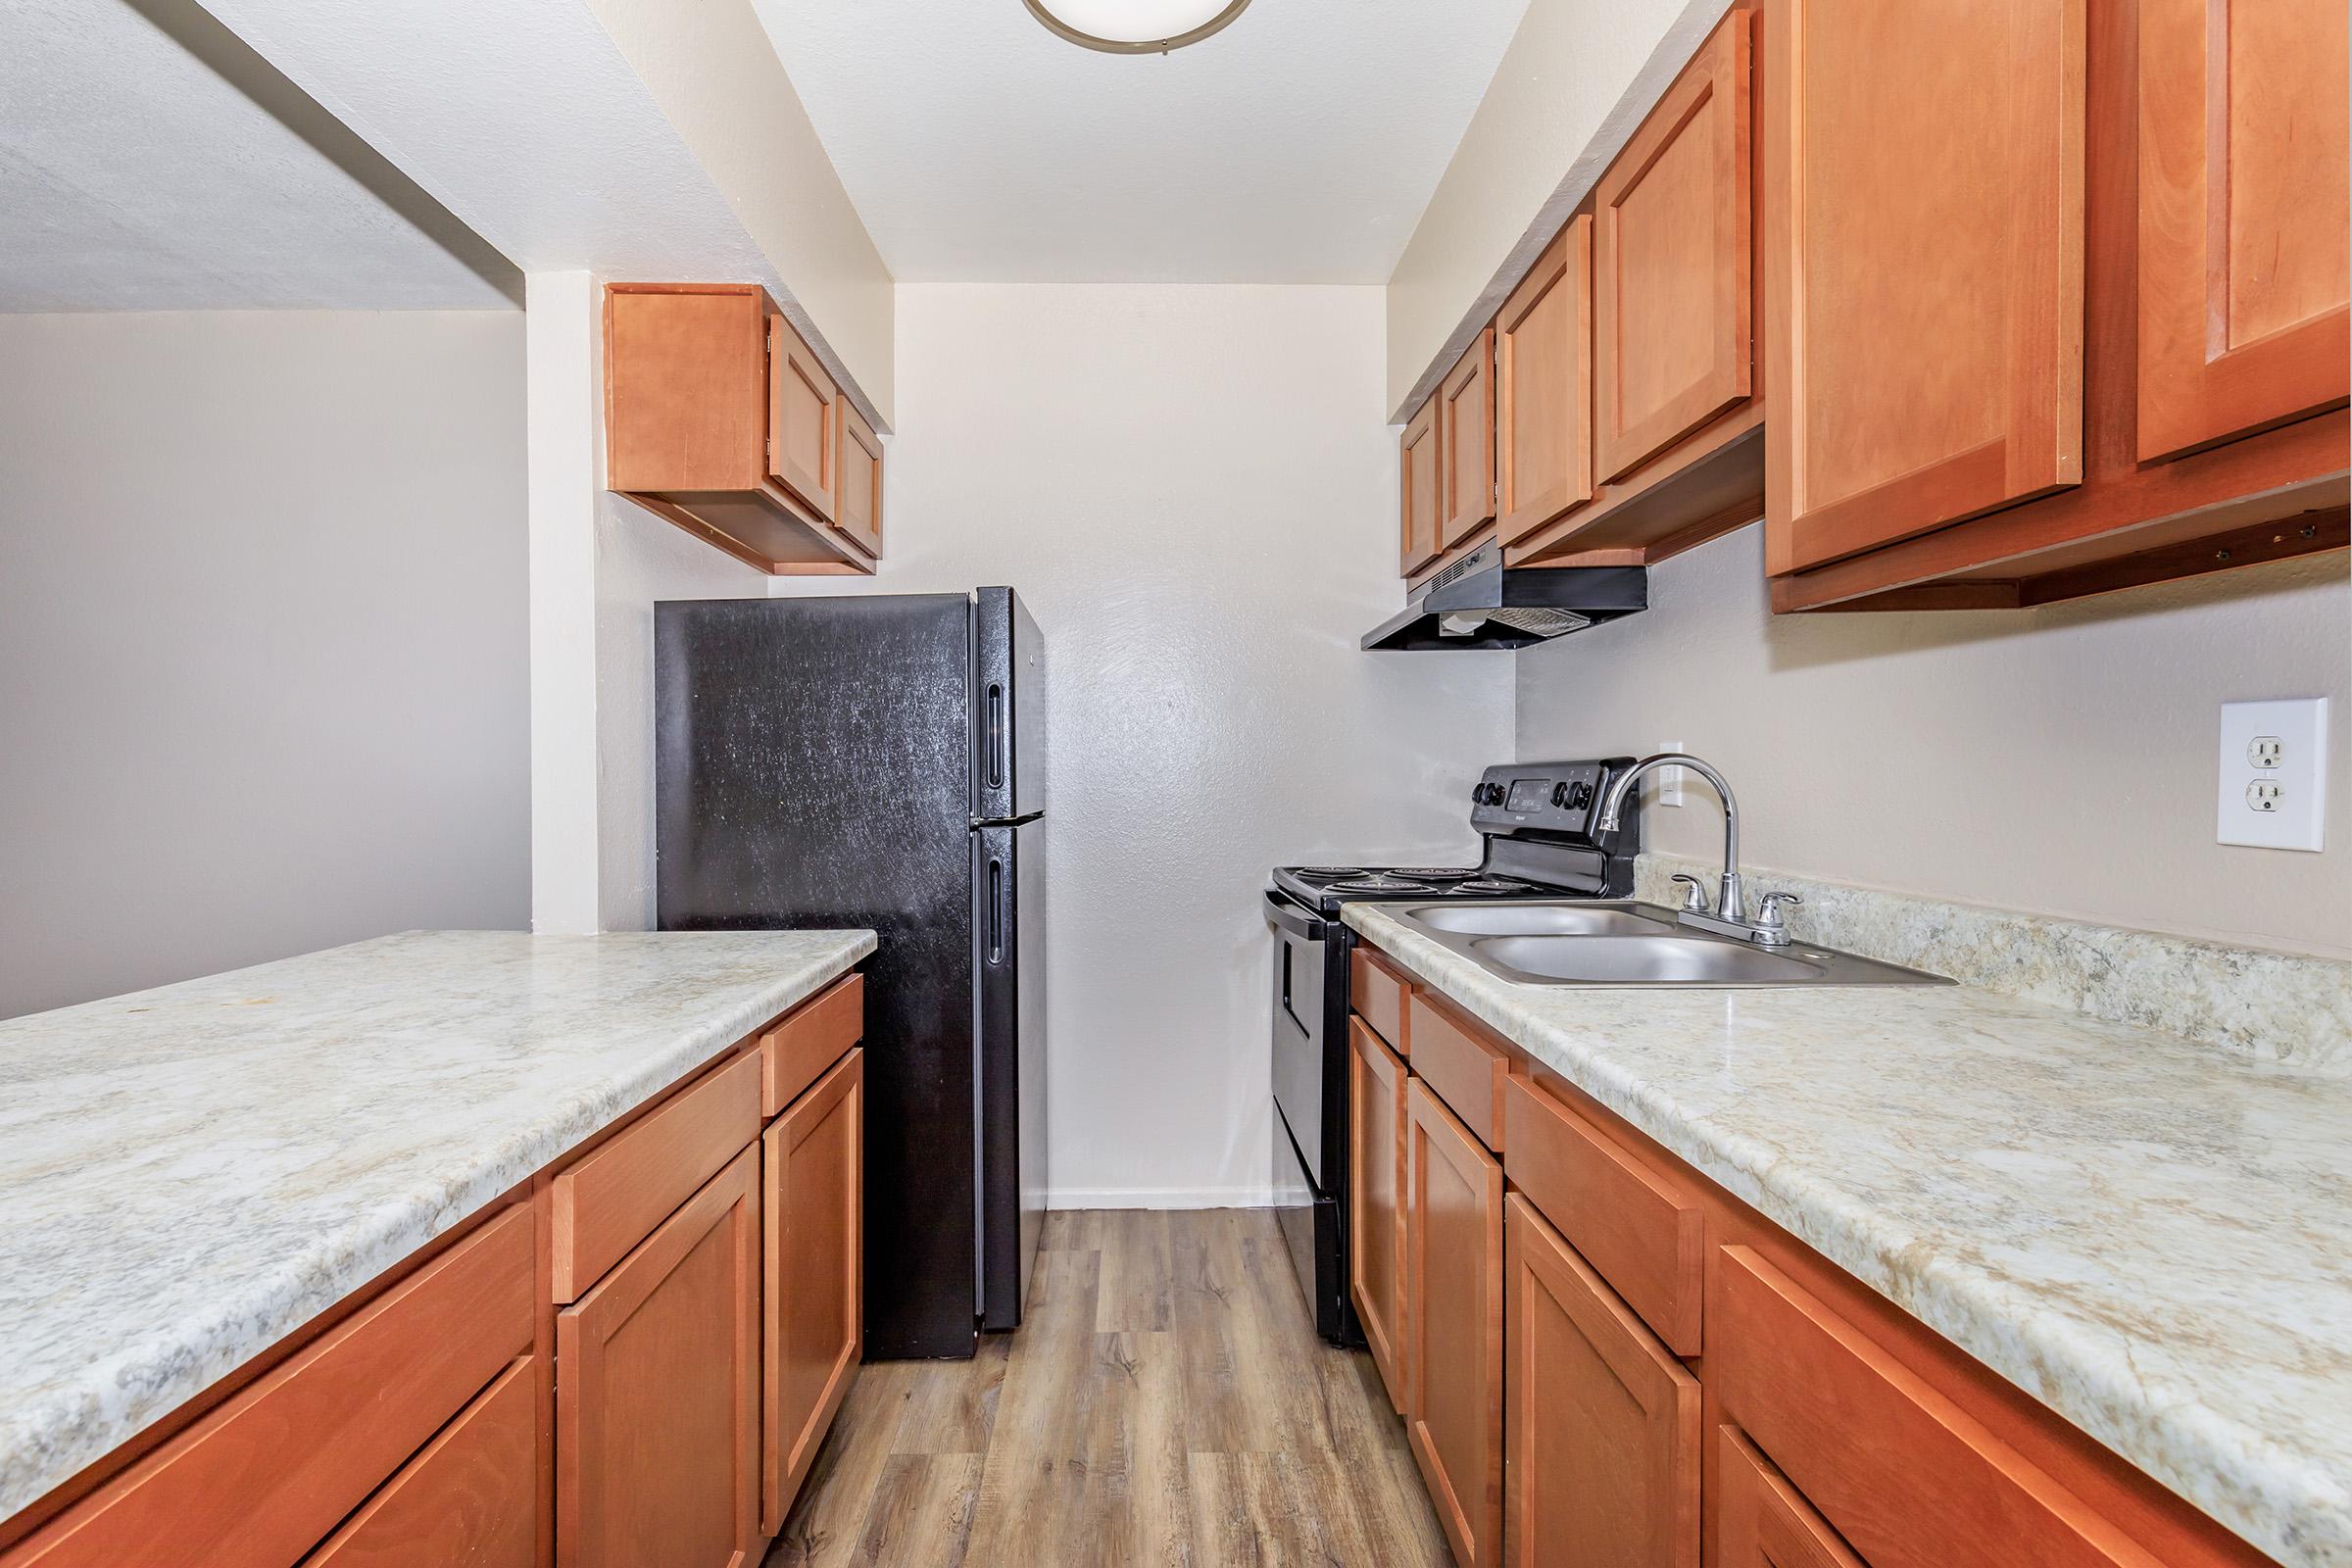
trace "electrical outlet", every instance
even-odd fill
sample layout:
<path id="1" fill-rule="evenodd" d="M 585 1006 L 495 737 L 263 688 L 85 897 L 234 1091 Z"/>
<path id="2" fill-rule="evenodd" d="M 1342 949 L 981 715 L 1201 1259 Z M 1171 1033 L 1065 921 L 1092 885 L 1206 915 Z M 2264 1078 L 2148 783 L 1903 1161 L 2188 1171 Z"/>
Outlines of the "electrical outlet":
<path id="1" fill-rule="evenodd" d="M 2328 701 L 2317 698 L 2223 704 L 2219 753 L 2217 843 L 2308 851 L 2324 849 L 2328 761 Z"/>
<path id="2" fill-rule="evenodd" d="M 1655 804 L 1661 807 L 1681 808 L 1684 804 L 1685 768 L 1679 765 L 1662 765 L 1655 772 L 1656 783 Z M 1684 750 L 1683 743 L 1676 741 L 1660 743 L 1658 751 L 1676 754 Z"/>

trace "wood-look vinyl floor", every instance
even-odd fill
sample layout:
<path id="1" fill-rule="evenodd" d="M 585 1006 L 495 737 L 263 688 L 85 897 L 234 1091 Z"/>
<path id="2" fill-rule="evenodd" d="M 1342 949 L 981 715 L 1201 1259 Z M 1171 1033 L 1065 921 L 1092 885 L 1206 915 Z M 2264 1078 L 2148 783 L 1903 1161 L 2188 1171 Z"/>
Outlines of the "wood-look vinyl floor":
<path id="1" fill-rule="evenodd" d="M 972 1362 L 878 1362 L 861 1369 L 765 1567 L 986 1568 L 1156 1568 L 1309 1564 L 1317 1568 L 1412 1568 L 1448 1562 L 1445 1541 L 1368 1355 L 1326 1347 L 1314 1335 L 1271 1214 L 1261 1210 L 1056 1212 L 1048 1219 L 1023 1329 L 988 1339 Z"/>

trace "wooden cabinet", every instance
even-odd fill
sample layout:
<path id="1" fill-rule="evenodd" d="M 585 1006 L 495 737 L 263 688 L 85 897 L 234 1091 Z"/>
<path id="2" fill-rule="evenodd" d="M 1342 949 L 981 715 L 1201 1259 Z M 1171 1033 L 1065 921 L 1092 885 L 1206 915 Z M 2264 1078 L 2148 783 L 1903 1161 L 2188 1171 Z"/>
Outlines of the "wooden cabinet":
<path id="1" fill-rule="evenodd" d="M 1406 1392 L 1400 1333 L 1403 1293 L 1404 1220 L 1398 1200 L 1404 1189 L 1405 1065 L 1361 1018 L 1350 1019 L 1349 1101 L 1351 1108 L 1348 1184 L 1349 1289 L 1373 1360 L 1393 1404 L 1403 1411 Z"/>
<path id="2" fill-rule="evenodd" d="M 1566 514 L 1592 497 L 1592 218 L 1580 213 L 1569 223 L 1506 301 L 1495 321 L 1499 491 L 1498 539 L 1507 546 Z"/>
<path id="3" fill-rule="evenodd" d="M 1408 421 L 1399 440 L 1400 570 L 1408 577 L 1438 559 L 1444 547 L 1441 541 L 1441 466 L 1437 437 L 1439 404 L 1433 395 Z"/>
<path id="4" fill-rule="evenodd" d="M 761 1142 L 764 1227 L 762 1313 L 761 1532 L 775 1535 L 836 1411 L 857 1374 L 862 1350 L 862 1051 L 852 1050 L 764 1131 Z"/>
<path id="5" fill-rule="evenodd" d="M 870 557 L 879 558 L 882 552 L 883 505 L 883 447 L 868 423 L 845 398 L 838 403 L 840 437 L 840 497 L 835 518 L 836 525 L 851 542 Z"/>
<path id="6" fill-rule="evenodd" d="M 1752 373 L 1750 11 L 1735 9 L 1727 16 L 1601 178 L 1594 193 L 1595 445 L 1600 478 L 1618 480 L 1750 394 Z"/>
<path id="7" fill-rule="evenodd" d="M 537 1368 L 530 1358 L 519 1359 L 442 1431 L 303 1564 L 309 1568 L 530 1568 L 538 1563 L 539 1486 Z"/>
<path id="8" fill-rule="evenodd" d="M 1410 1446 L 1459 1568 L 1492 1568 L 1500 1545 L 1504 1189 L 1501 1167 L 1427 1086 L 1414 1078 L 1407 1086 L 1406 1286 L 1403 1324 L 1407 1430 Z"/>
<path id="9" fill-rule="evenodd" d="M 760 1152 L 749 1147 L 558 1319 L 557 1562 L 564 1568 L 625 1568 L 656 1561 L 681 1568 L 750 1568 L 761 1544 L 758 1478 L 760 1288 Z"/>
<path id="10" fill-rule="evenodd" d="M 527 1206 L 512 1205 L 51 1522 L 3 1558 L 8 1568 L 105 1568 L 159 1561 L 157 1542 L 170 1542 L 169 1561 L 210 1568 L 291 1568 L 532 1346 L 535 1252 L 532 1216 Z M 534 1446 L 523 1473 L 482 1478 L 504 1495 L 520 1486 L 536 1499 L 538 1456 Z"/>
<path id="11" fill-rule="evenodd" d="M 1579 1564 L 1624 1568 L 1697 1568 L 1700 1554 L 1700 1386 L 1640 1319 L 1521 1196 L 1513 1195 L 1507 1204 L 1506 1502 L 1503 1560 L 1517 1568 Z"/>
<path id="12" fill-rule="evenodd" d="M 1440 544 L 1448 550 L 1468 540 L 1495 517 L 1494 357 L 1495 335 L 1491 327 L 1481 332 L 1442 382 L 1436 395 L 1441 498 Z"/>
<path id="13" fill-rule="evenodd" d="M 2148 462 L 2265 428 L 2344 402 L 2352 344 L 2347 328 L 2352 145 L 2347 138 L 2347 12 L 2340 0 L 2141 0 L 2138 9 L 2138 458 Z"/>
<path id="14" fill-rule="evenodd" d="M 1867 1568 L 1776 1469 L 1732 1426 L 1718 1428 L 1716 1479 L 1711 1504 L 1716 1520 L 1718 1568 Z"/>
<path id="15" fill-rule="evenodd" d="M 781 574 L 870 572 L 880 547 L 880 445 L 819 362 L 763 289 L 752 284 L 612 284 L 605 300 L 606 484 L 706 541 L 766 571 Z"/>
<path id="16" fill-rule="evenodd" d="M 1765 163 L 1768 187 L 1767 478 L 1768 564 L 1776 573 L 1815 566 L 2072 483 L 2082 476 L 2083 258 L 2084 0 L 1957 7 L 1887 5 L 1878 0 L 1789 0 L 1767 8 Z"/>

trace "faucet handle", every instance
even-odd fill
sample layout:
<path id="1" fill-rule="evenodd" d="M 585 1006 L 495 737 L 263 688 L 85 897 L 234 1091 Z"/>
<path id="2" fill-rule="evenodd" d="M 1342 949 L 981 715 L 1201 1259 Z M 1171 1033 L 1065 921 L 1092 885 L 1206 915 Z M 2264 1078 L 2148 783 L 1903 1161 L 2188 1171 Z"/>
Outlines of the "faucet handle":
<path id="1" fill-rule="evenodd" d="M 1710 912 L 1709 901 L 1703 884 L 1693 875 L 1677 873 L 1671 880 L 1675 883 L 1688 884 L 1688 890 L 1683 898 L 1682 908 L 1684 912 L 1704 914 Z"/>
<path id="2" fill-rule="evenodd" d="M 1777 932 L 1786 930 L 1782 909 L 1783 905 L 1802 905 L 1804 901 L 1797 895 L 1786 892 L 1770 892 L 1761 896 L 1753 924 L 1761 931 Z"/>

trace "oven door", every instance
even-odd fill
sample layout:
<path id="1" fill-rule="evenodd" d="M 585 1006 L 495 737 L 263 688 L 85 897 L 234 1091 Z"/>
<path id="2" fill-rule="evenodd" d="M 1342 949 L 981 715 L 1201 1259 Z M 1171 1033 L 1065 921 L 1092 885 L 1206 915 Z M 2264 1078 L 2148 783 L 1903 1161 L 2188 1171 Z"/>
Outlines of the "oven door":
<path id="1" fill-rule="evenodd" d="M 1324 1113 L 1327 1097 L 1327 959 L 1335 946 L 1326 924 L 1313 913 L 1277 895 L 1267 895 L 1266 917 L 1275 939 L 1272 971 L 1271 1026 L 1272 1042 L 1271 1077 L 1274 1097 L 1309 1180 L 1320 1193 L 1330 1194 L 1334 1184 L 1324 1146 Z"/>

